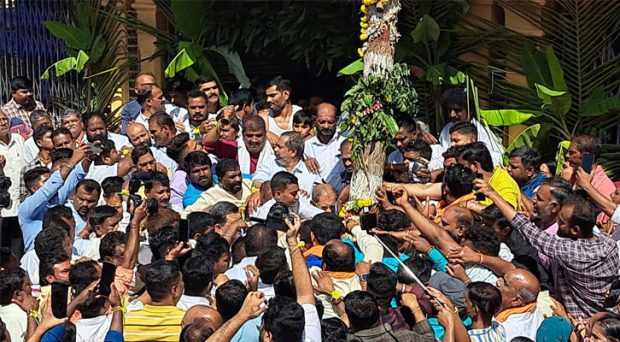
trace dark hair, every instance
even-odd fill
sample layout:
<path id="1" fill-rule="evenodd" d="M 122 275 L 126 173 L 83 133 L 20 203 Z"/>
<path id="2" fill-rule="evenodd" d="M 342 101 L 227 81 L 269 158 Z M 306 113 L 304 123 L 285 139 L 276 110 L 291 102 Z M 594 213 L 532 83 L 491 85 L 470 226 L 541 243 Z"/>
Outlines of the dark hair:
<path id="1" fill-rule="evenodd" d="M 470 117 L 475 117 L 476 113 L 475 102 L 473 94 L 471 90 L 467 93 L 467 87 L 462 85 L 452 87 L 445 90 L 442 95 L 442 108 L 444 111 L 444 116 L 449 116 L 448 107 L 456 105 L 463 107 L 466 110 L 468 110 L 468 94 L 469 96 L 469 109 Z"/>
<path id="2" fill-rule="evenodd" d="M 43 139 L 44 136 L 48 133 L 53 131 L 53 128 L 48 126 L 40 126 L 35 129 L 33 134 L 32 136 L 33 140 L 35 143 L 39 140 Z"/>
<path id="3" fill-rule="evenodd" d="M 73 155 L 73 151 L 69 148 L 60 148 L 56 149 L 53 149 L 50 154 L 50 156 L 52 164 L 54 164 L 60 160 L 66 159 L 70 159 Z"/>
<path id="4" fill-rule="evenodd" d="M 74 298 L 86 289 L 93 282 L 100 278 L 97 261 L 89 260 L 88 261 L 80 262 L 74 265 L 72 265 L 69 274 L 69 278 L 72 286 Z M 101 315 L 107 299 L 105 297 L 92 295 L 86 300 L 86 302 L 78 306 L 78 308 L 83 318 L 93 318 Z"/>
<path id="5" fill-rule="evenodd" d="M 293 275 L 292 271 L 285 269 L 276 275 L 273 282 L 274 292 L 276 296 L 286 296 L 296 300 L 296 292 Z"/>
<path id="6" fill-rule="evenodd" d="M 502 301 L 502 297 L 500 291 L 494 286 L 488 283 L 479 281 L 477 282 L 472 282 L 467 285 L 467 295 L 473 306 L 477 308 L 480 316 L 481 316 L 485 325 L 490 324 L 493 317 L 500 308 Z"/>
<path id="7" fill-rule="evenodd" d="M 329 241 L 333 239 L 340 239 L 345 230 L 345 228 L 342 222 L 339 217 L 335 214 L 326 212 L 327 213 L 321 213 L 317 215 L 312 218 L 310 228 L 315 238 L 319 244 L 324 245 Z"/>
<path id="8" fill-rule="evenodd" d="M 149 246 L 152 252 L 152 261 L 163 259 L 167 253 L 168 249 L 174 247 L 176 244 L 178 236 L 178 231 L 171 226 L 166 226 L 161 228 L 154 231 L 149 231 L 149 236 L 148 238 Z"/>
<path id="9" fill-rule="evenodd" d="M 30 170 L 26 171 L 23 177 L 24 181 L 25 184 L 29 191 L 31 191 L 31 188 L 34 184 L 42 175 L 51 173 L 50 169 L 46 167 L 40 166 L 41 167 L 36 167 Z"/>
<path id="10" fill-rule="evenodd" d="M 302 341 L 305 323 L 304 309 L 295 300 L 285 296 L 276 296 L 270 300 L 268 309 L 263 316 L 263 322 L 265 330 L 271 333 L 274 342 L 287 341 L 294 341 L 298 342 Z"/>
<path id="11" fill-rule="evenodd" d="M 331 318 L 322 319 L 321 322 L 322 342 L 342 342 L 347 341 L 347 328 L 343 321 L 338 318 L 333 317 Z"/>
<path id="12" fill-rule="evenodd" d="M 288 131 L 281 134 L 281 136 L 288 137 L 288 139 L 284 145 L 289 149 L 295 151 L 297 157 L 301 159 L 302 157 L 303 159 L 305 141 L 303 139 L 300 134 L 294 131 Z"/>
<path id="13" fill-rule="evenodd" d="M 551 189 L 551 194 L 556 201 L 557 201 L 561 207 L 572 193 L 572 188 L 571 184 L 567 181 L 559 177 L 554 178 L 546 180 L 541 184 L 547 184 Z"/>
<path id="14" fill-rule="evenodd" d="M 124 232 L 120 231 L 113 231 L 103 236 L 100 243 L 99 250 L 100 258 L 105 261 L 106 257 L 110 257 L 109 258 L 117 256 L 115 253 L 116 247 L 117 246 L 122 244 L 126 244 L 127 236 Z"/>
<path id="15" fill-rule="evenodd" d="M 345 311 L 349 319 L 350 324 L 353 331 L 358 331 L 368 329 L 374 326 L 379 321 L 379 308 L 376 300 L 370 293 L 357 290 L 346 295 L 344 299 L 345 307 Z"/>
<path id="16" fill-rule="evenodd" d="M 411 221 L 406 213 L 399 210 L 394 209 L 391 209 L 380 212 L 378 219 L 378 227 L 383 230 L 390 231 L 400 231 L 405 230 L 411 225 Z"/>
<path id="17" fill-rule="evenodd" d="M 403 262 L 418 278 L 418 279 L 424 283 L 428 283 L 430 279 L 432 271 L 433 265 L 432 261 L 424 254 L 417 254 Z M 414 284 L 415 280 L 409 274 L 404 267 L 400 266 L 397 274 L 399 282 L 406 284 Z"/>
<path id="18" fill-rule="evenodd" d="M 151 172 L 151 177 L 143 182 L 144 184 L 144 189 L 145 193 L 147 193 L 151 191 L 153 187 L 157 184 L 159 184 L 163 186 L 169 187 L 169 179 L 167 175 L 163 173 L 158 171 L 153 171 L 155 172 Z"/>
<path id="19" fill-rule="evenodd" d="M 416 132 L 417 130 L 417 124 L 416 119 L 411 116 L 406 114 L 402 114 L 398 116 L 396 120 L 399 127 L 399 129 L 403 129 L 407 131 L 408 132 Z"/>
<path id="20" fill-rule="evenodd" d="M 268 82 L 267 88 L 274 86 L 279 91 L 283 91 L 287 90 L 290 91 L 292 90 L 291 86 L 291 82 L 287 79 L 286 79 L 281 76 L 276 76 Z"/>
<path id="21" fill-rule="evenodd" d="M 377 299 L 377 301 L 384 302 L 388 302 L 396 295 L 397 275 L 384 264 L 380 262 L 372 263 L 368 276 L 367 291 Z"/>
<path id="22" fill-rule="evenodd" d="M 245 131 L 251 129 L 253 130 L 266 131 L 266 127 L 265 120 L 263 119 L 259 116 L 249 116 L 244 119 L 242 123 L 242 131 Z"/>
<path id="23" fill-rule="evenodd" d="M 266 249 L 260 254 L 256 260 L 255 265 L 259 269 L 260 273 L 260 277 L 261 281 L 265 284 L 273 284 L 275 276 L 281 271 L 288 269 L 288 265 L 284 251 L 280 247 L 274 246 Z"/>
<path id="24" fill-rule="evenodd" d="M 186 261 L 182 270 L 183 280 L 185 284 L 185 294 L 192 296 L 202 296 L 204 291 L 210 288 L 214 276 L 213 269 L 214 261 L 205 256 L 196 256 L 198 257 L 193 257 Z"/>
<path id="25" fill-rule="evenodd" d="M 13 78 L 12 78 L 10 82 L 11 90 L 13 92 L 15 92 L 20 89 L 25 89 L 32 90 L 33 88 L 33 81 L 28 78 L 24 76 L 18 76 Z"/>
<path id="26" fill-rule="evenodd" d="M 597 210 L 593 203 L 582 196 L 578 194 L 571 194 L 564 203 L 563 208 L 572 207 L 573 209 L 572 214 L 568 222 L 569 227 L 579 226 L 582 233 L 586 238 L 591 235 L 596 222 Z"/>
<path id="27" fill-rule="evenodd" d="M 48 209 L 44 216 L 42 225 L 43 229 L 47 229 L 54 221 L 60 221 L 66 223 L 60 219 L 64 218 L 69 219 L 73 218 L 73 214 L 71 209 L 67 206 L 63 205 L 57 205 Z"/>
<path id="28" fill-rule="evenodd" d="M 11 304 L 13 296 L 16 292 L 20 291 L 23 285 L 23 283 L 27 275 L 25 271 L 19 267 L 17 268 L 4 270 L 0 271 L 0 305 L 5 306 Z"/>
<path id="29" fill-rule="evenodd" d="M 484 142 L 476 142 L 466 146 L 460 158 L 466 161 L 471 164 L 478 162 L 483 170 L 489 172 L 493 172 L 493 161 L 490 153 L 487 147 Z"/>
<path id="30" fill-rule="evenodd" d="M 475 175 L 470 169 L 463 166 L 459 164 L 454 164 L 446 169 L 444 176 L 443 182 L 448 188 L 451 194 L 457 197 L 461 197 L 467 195 L 473 191 L 473 182 L 475 179 Z"/>
<path id="31" fill-rule="evenodd" d="M 87 220 L 89 225 L 94 228 L 94 226 L 103 224 L 105 220 L 111 217 L 118 215 L 118 211 L 114 208 L 110 206 L 106 205 L 102 205 L 94 208 L 89 211 Z"/>
<path id="32" fill-rule="evenodd" d="M 469 136 L 473 136 L 477 138 L 478 134 L 478 131 L 476 127 L 473 123 L 464 121 L 462 122 L 458 122 L 453 124 L 449 131 L 450 134 L 457 132 L 462 135 Z"/>
<path id="33" fill-rule="evenodd" d="M 242 89 L 235 89 L 231 91 L 230 90 L 228 104 L 231 105 L 247 106 L 252 104 L 253 100 L 252 92 L 250 90 L 241 88 Z"/>
<path id="34" fill-rule="evenodd" d="M 486 207 L 481 211 L 480 216 L 483 222 L 489 222 L 493 225 L 499 225 L 503 228 L 511 227 L 510 221 L 504 216 L 496 205 L 493 204 Z"/>
<path id="35" fill-rule="evenodd" d="M 216 79 L 214 77 L 207 75 L 201 75 L 195 80 L 194 84 L 195 88 L 197 88 L 202 84 L 211 82 L 215 82 L 217 83 Z"/>
<path id="36" fill-rule="evenodd" d="M 250 227 L 246 230 L 245 243 L 245 250 L 247 256 L 256 256 L 260 255 L 263 251 L 270 247 L 274 247 L 277 246 L 277 239 L 278 241 L 277 232 L 273 229 L 268 227 L 262 224 L 257 224 Z"/>
<path id="37" fill-rule="evenodd" d="M 158 85 L 154 84 L 139 90 L 138 91 L 136 95 L 136 100 L 141 106 L 145 103 L 147 99 L 151 98 L 153 90 L 157 88 L 161 89 Z"/>
<path id="38" fill-rule="evenodd" d="M 121 192 L 123 188 L 124 181 L 122 177 L 114 176 L 113 176 L 105 178 L 102 182 L 101 185 L 103 192 L 104 197 L 108 197 L 117 193 Z"/>
<path id="39" fill-rule="evenodd" d="M 213 227 L 216 223 L 216 222 L 212 215 L 208 213 L 198 211 L 200 212 L 193 212 L 187 215 L 189 235 L 191 239 L 197 234 L 203 235 L 207 227 Z"/>
<path id="40" fill-rule="evenodd" d="M 100 184 L 96 181 L 91 179 L 83 179 L 76 185 L 75 190 L 76 194 L 81 187 L 86 193 L 91 194 L 97 193 L 97 197 L 99 197 L 101 193 L 101 188 Z"/>
<path id="41" fill-rule="evenodd" d="M 322 256 L 322 260 L 327 270 L 331 271 L 350 272 L 355 271 L 355 254 L 352 246 L 346 243 L 342 242 L 340 246 L 344 247 L 344 252 L 342 255 L 338 253 L 338 251 L 334 244 L 327 244 L 323 250 Z"/>
<path id="42" fill-rule="evenodd" d="M 224 177 L 227 172 L 237 170 L 235 169 L 240 169 L 240 167 L 238 161 L 234 159 L 221 159 L 218 163 L 216 169 L 216 173 L 218 177 L 219 178 L 220 178 Z"/>
<path id="43" fill-rule="evenodd" d="M 102 161 L 101 160 L 102 158 L 109 157 L 112 151 L 115 151 L 116 149 L 114 141 L 110 139 L 105 138 L 100 141 L 100 146 L 102 150 L 99 155 L 99 157 L 95 159 L 95 162 L 100 163 L 96 165 L 101 165 Z"/>
<path id="44" fill-rule="evenodd" d="M 471 242 L 475 250 L 483 254 L 493 256 L 498 256 L 500 249 L 500 242 L 492 227 L 475 224 L 468 226 L 465 233 L 465 237 Z"/>
<path id="45" fill-rule="evenodd" d="M 299 110 L 293 114 L 293 123 L 295 124 L 299 124 L 311 126 L 313 125 L 315 120 L 315 116 L 310 113 L 306 111 L 300 110 Z"/>
<path id="46" fill-rule="evenodd" d="M 185 325 L 181 331 L 180 338 L 179 342 L 204 342 L 214 333 L 213 329 L 208 326 L 207 318 L 201 317 L 195 319 L 191 324 Z"/>
<path id="47" fill-rule="evenodd" d="M 442 153 L 442 157 L 445 159 L 449 159 L 451 158 L 458 159 L 458 158 L 462 153 L 465 147 L 466 146 L 450 146 L 446 151 Z"/>
<path id="48" fill-rule="evenodd" d="M 430 161 L 432 157 L 432 149 L 430 145 L 426 142 L 422 140 L 414 140 L 409 143 L 404 147 L 404 151 L 408 151 L 417 152 L 419 153 L 420 157 Z"/>
<path id="49" fill-rule="evenodd" d="M 248 291 L 241 281 L 233 279 L 226 282 L 217 288 L 215 295 L 217 306 L 217 310 L 222 317 L 222 321 L 227 321 L 239 312 L 248 293 Z"/>
<path id="50" fill-rule="evenodd" d="M 177 75 L 174 75 L 176 76 L 166 79 L 166 94 L 175 91 L 183 93 L 185 93 L 191 89 L 193 85 L 188 80 L 181 76 Z"/>
<path id="51" fill-rule="evenodd" d="M 193 254 L 194 255 L 201 255 L 207 257 L 215 263 L 224 253 L 230 253 L 230 246 L 227 240 L 220 235 L 214 232 L 212 232 L 198 238 Z"/>
<path id="52" fill-rule="evenodd" d="M 150 147 L 143 145 L 139 145 L 134 147 L 134 148 L 131 152 L 131 157 L 133 164 L 138 164 L 139 158 L 145 155 L 150 154 L 154 157 Z"/>
<path id="53" fill-rule="evenodd" d="M 226 223 L 227 219 L 227 215 L 233 213 L 238 213 L 239 209 L 236 205 L 230 202 L 226 201 L 220 201 L 213 205 L 210 210 L 213 217 L 216 223 L 222 225 Z"/>
<path id="54" fill-rule="evenodd" d="M 212 165 L 211 160 L 209 156 L 206 152 L 200 150 L 198 151 L 194 151 L 190 153 L 186 156 L 184 160 L 185 166 L 188 171 L 189 172 L 193 166 L 199 165 L 200 166 L 208 165 L 211 169 Z"/>
<path id="55" fill-rule="evenodd" d="M 541 165 L 544 164 L 548 167 L 549 170 L 551 175 L 554 176 L 556 173 L 557 168 L 557 164 L 556 161 L 552 160 L 549 160 L 542 163 L 541 164 Z"/>
<path id="56" fill-rule="evenodd" d="M 40 260 L 48 258 L 55 255 L 66 254 L 65 249 L 65 243 L 69 236 L 65 230 L 49 228 L 45 228 L 37 234 L 34 244 L 34 248 L 36 254 Z M 67 224 L 63 222 L 65 225 Z"/>
<path id="57" fill-rule="evenodd" d="M 572 138 L 571 141 L 575 146 L 575 147 L 581 154 L 588 153 L 593 154 L 595 158 L 598 157 L 601 151 L 601 146 L 600 142 L 598 138 L 592 135 L 586 135 L 579 135 Z"/>
<path id="58" fill-rule="evenodd" d="M 39 268 L 39 281 L 41 286 L 49 285 L 45 278 L 49 275 L 53 275 L 54 271 L 54 265 L 64 262 L 70 261 L 70 257 L 63 252 L 58 253 L 50 254 L 40 259 Z"/>
<path id="59" fill-rule="evenodd" d="M 598 323 L 601 327 L 606 337 L 610 340 L 616 340 L 620 339 L 620 316 L 612 313 L 604 313 L 594 324 Z"/>
<path id="60" fill-rule="evenodd" d="M 155 301 L 160 301 L 165 299 L 171 288 L 177 284 L 181 276 L 178 263 L 174 261 L 159 260 L 150 264 L 145 277 L 145 285 L 148 295 Z"/>
<path id="61" fill-rule="evenodd" d="M 170 142 L 166 147 L 166 152 L 167 156 L 176 162 L 180 163 L 179 157 L 184 148 L 186 148 L 188 141 L 189 143 L 190 137 L 187 132 L 182 132 L 172 138 Z"/>
<path id="62" fill-rule="evenodd" d="M 51 117 L 50 115 L 47 111 L 39 109 L 35 109 L 30 113 L 29 118 L 31 124 L 34 124 L 34 122 L 42 118 L 49 118 L 51 121 Z"/>
<path id="63" fill-rule="evenodd" d="M 105 117 L 102 113 L 96 112 L 85 112 L 82 116 L 82 121 L 85 128 L 89 127 L 88 126 L 89 121 L 93 118 L 97 117 L 100 118 L 105 124 Z"/>
<path id="64" fill-rule="evenodd" d="M 155 123 L 156 124 L 160 126 L 165 126 L 169 128 L 174 131 L 176 131 L 176 129 L 174 121 L 170 115 L 163 111 L 159 111 L 155 113 L 151 115 L 151 116 L 148 120 L 149 124 Z"/>
<path id="65" fill-rule="evenodd" d="M 71 133 L 67 128 L 63 127 L 59 127 L 55 129 L 54 129 L 52 133 L 52 139 L 53 139 L 59 135 L 66 135 L 71 136 Z"/>
<path id="66" fill-rule="evenodd" d="M 515 157 L 521 158 L 521 162 L 525 168 L 531 168 L 536 171 L 539 171 L 542 163 L 542 158 L 540 154 L 537 149 L 527 146 L 523 146 L 525 147 L 520 147 L 515 149 L 510 153 L 509 158 L 517 158 Z"/>
<path id="67" fill-rule="evenodd" d="M 188 101 L 192 98 L 197 98 L 201 97 L 206 101 L 207 101 L 207 97 L 206 94 L 198 89 L 192 89 L 187 93 L 187 97 Z M 208 81 L 206 82 L 196 83 L 197 87 L 200 84 L 204 83 L 208 83 Z M 198 81 L 199 80 L 195 81 L 198 82 Z"/>
<path id="68" fill-rule="evenodd" d="M 271 179 L 270 184 L 271 190 L 273 194 L 277 191 L 285 191 L 288 186 L 292 184 L 298 184 L 298 180 L 296 176 L 286 171 L 280 171 L 275 173 Z"/>

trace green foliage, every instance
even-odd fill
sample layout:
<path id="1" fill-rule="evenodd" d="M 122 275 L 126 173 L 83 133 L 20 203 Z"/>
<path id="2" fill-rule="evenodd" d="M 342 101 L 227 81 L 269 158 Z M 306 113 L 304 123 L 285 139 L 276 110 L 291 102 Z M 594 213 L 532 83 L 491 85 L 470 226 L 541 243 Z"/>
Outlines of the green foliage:
<path id="1" fill-rule="evenodd" d="M 72 70 L 79 72 L 83 70 L 85 65 L 88 61 L 89 57 L 84 51 L 80 50 L 78 53 L 77 57 L 68 57 L 64 59 L 58 61 L 53 64 L 45 70 L 41 77 L 42 80 L 46 80 L 49 79 L 50 75 L 49 73 L 50 69 L 54 68 L 55 74 L 58 78 L 59 77 Z"/>
<path id="2" fill-rule="evenodd" d="M 340 130 L 347 131 L 353 137 L 352 160 L 359 167 L 364 168 L 364 163 L 361 157 L 364 146 L 374 142 L 390 143 L 398 131 L 398 127 L 393 117 L 395 112 L 410 113 L 415 114 L 417 110 L 417 93 L 412 83 L 408 66 L 404 64 L 397 64 L 390 70 L 382 74 L 374 74 L 367 77 L 360 77 L 356 84 L 346 93 L 341 108 L 343 115 L 343 121 L 340 126 Z"/>
<path id="3" fill-rule="evenodd" d="M 347 75 L 353 75 L 363 71 L 364 65 L 364 60 L 360 58 L 343 68 L 338 72 L 338 76 Z"/>
<path id="4" fill-rule="evenodd" d="M 530 112 L 520 110 L 512 109 L 499 109 L 497 110 L 480 110 L 479 113 L 480 117 L 489 125 L 496 126 L 506 126 L 522 124 L 528 120 L 536 115 L 540 115 L 540 113 Z"/>

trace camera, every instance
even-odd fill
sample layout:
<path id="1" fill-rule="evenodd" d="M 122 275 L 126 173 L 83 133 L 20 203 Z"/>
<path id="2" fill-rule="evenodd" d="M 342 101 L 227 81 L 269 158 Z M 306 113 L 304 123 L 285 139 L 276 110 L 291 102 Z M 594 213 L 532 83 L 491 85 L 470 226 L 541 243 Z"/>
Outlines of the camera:
<path id="1" fill-rule="evenodd" d="M 266 226 L 284 232 L 288 231 L 288 227 L 285 221 L 287 218 L 291 223 L 295 223 L 295 216 L 290 215 L 288 207 L 284 203 L 280 202 L 275 202 L 272 206 L 269 211 L 265 222 Z"/>
<path id="2" fill-rule="evenodd" d="M 142 202 L 142 197 L 139 195 L 137 193 L 145 180 L 149 180 L 152 177 L 150 172 L 135 172 L 129 182 L 128 186 L 129 196 L 129 200 L 134 203 L 134 207 L 138 207 Z M 154 203 L 157 204 L 157 202 Z"/>
<path id="3" fill-rule="evenodd" d="M 0 176 L 0 207 L 3 208 L 7 208 L 11 206 L 11 199 L 10 195 L 8 191 L 12 184 L 12 183 L 9 177 L 4 176 Z"/>

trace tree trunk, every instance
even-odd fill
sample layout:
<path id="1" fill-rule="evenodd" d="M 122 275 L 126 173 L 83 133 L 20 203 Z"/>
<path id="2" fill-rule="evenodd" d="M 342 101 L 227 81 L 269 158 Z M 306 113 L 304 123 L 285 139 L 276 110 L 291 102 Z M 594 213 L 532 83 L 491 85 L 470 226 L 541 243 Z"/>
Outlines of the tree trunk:
<path id="1" fill-rule="evenodd" d="M 396 43 L 399 37 L 396 27 L 397 18 L 400 7 L 399 0 L 390 0 L 384 6 L 380 1 L 369 8 L 369 26 L 367 32 L 368 40 L 365 45 L 364 62 L 364 69 L 363 73 L 364 77 L 374 74 L 382 73 L 393 68 L 394 62 L 394 54 Z M 374 202 L 374 194 L 377 187 L 381 186 L 383 179 L 384 166 L 386 158 L 385 147 L 382 143 L 375 142 L 364 147 L 361 163 L 364 165 L 355 165 L 350 188 L 350 199 L 372 198 Z"/>

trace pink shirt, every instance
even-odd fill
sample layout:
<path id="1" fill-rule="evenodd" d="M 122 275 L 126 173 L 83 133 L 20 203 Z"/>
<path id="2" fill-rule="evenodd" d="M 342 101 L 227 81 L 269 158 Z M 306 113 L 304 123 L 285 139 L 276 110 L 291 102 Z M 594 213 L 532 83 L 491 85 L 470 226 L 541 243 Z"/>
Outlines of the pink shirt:
<path id="1" fill-rule="evenodd" d="M 592 173 L 592 179 L 591 183 L 595 189 L 599 190 L 598 191 L 609 199 L 611 199 L 611 195 L 615 192 L 616 188 L 615 184 L 609 179 L 604 170 L 600 165 L 596 165 L 596 167 Z M 610 218 L 602 212 L 601 212 L 597 218 L 597 223 L 606 223 Z M 572 186 L 577 182 L 573 174 L 570 182 Z"/>

